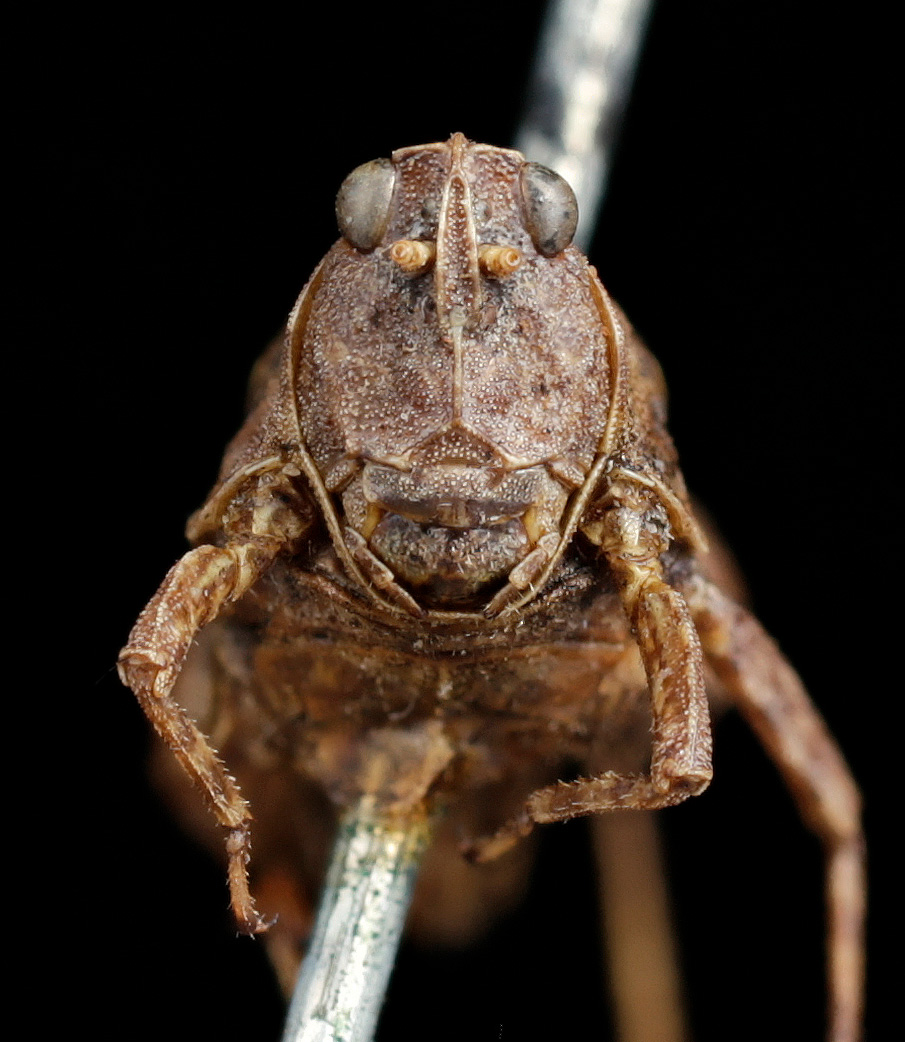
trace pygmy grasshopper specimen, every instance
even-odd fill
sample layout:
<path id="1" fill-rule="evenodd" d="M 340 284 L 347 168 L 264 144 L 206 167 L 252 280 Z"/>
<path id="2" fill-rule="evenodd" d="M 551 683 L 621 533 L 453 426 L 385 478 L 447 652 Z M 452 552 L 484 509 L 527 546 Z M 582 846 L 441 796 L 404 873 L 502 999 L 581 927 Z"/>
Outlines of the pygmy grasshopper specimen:
<path id="1" fill-rule="evenodd" d="M 665 395 L 660 370 L 571 242 L 578 216 L 573 194 L 561 177 L 511 151 L 473 144 L 457 133 L 447 142 L 404 149 L 354 170 L 338 192 L 337 213 L 342 236 L 315 271 L 291 315 L 283 348 L 266 354 L 253 375 L 251 414 L 227 450 L 217 486 L 188 526 L 193 549 L 177 563 L 139 619 L 121 656 L 121 673 L 161 736 L 201 790 L 225 835 L 232 906 L 241 928 L 254 933 L 269 927 L 254 903 L 281 913 L 271 950 L 288 977 L 309 922 L 310 894 L 330 812 L 369 796 L 388 809 L 438 801 L 449 807 L 426 875 L 432 880 L 430 907 L 415 911 L 449 933 L 467 917 L 454 837 L 470 836 L 465 854 L 492 862 L 538 824 L 618 810 L 664 808 L 701 793 L 712 777 L 705 660 L 759 736 L 825 847 L 829 922 L 830 1036 L 838 1042 L 857 1038 L 860 1005 L 863 856 L 857 791 L 835 745 L 791 668 L 753 617 L 720 590 L 665 427 Z M 512 880 L 489 865 L 475 886 L 502 892 Z M 256 809 L 256 844 L 249 882 L 251 815 L 240 786 Z M 583 764 L 585 775 L 557 782 L 565 763 Z"/>

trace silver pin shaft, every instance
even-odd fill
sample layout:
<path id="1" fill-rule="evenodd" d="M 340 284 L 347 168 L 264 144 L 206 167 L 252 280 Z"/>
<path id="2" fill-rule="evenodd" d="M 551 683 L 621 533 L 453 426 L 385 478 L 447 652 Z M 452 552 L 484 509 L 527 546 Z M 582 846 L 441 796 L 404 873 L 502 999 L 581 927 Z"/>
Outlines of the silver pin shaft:
<path id="1" fill-rule="evenodd" d="M 404 817 L 380 816 L 367 799 L 345 818 L 340 826 L 309 949 L 298 979 L 283 1036 L 283 1042 L 371 1042 L 398 948 L 418 868 L 428 840 L 429 824 L 424 810 Z"/>
<path id="2" fill-rule="evenodd" d="M 628 98 L 653 0 L 554 0 L 549 7 L 529 90 L 527 103 L 515 146 L 529 159 L 550 167 L 566 179 L 577 195 L 580 218 L 575 243 L 586 252 L 595 227 L 612 163 L 618 133 Z"/>

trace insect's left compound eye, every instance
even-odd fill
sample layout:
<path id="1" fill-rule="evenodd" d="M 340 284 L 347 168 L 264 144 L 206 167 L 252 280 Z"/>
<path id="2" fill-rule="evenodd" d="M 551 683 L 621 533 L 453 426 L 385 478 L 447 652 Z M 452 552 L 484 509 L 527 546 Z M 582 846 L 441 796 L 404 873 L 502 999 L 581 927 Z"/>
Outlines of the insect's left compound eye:
<path id="1" fill-rule="evenodd" d="M 578 205 L 573 190 L 561 176 L 548 168 L 536 163 L 524 163 L 521 174 L 521 188 L 526 226 L 537 250 L 545 256 L 551 257 L 563 251 L 571 242 L 574 236 L 578 219 Z"/>
<path id="2" fill-rule="evenodd" d="M 380 243 L 386 229 L 395 181 L 395 170 L 390 159 L 379 159 L 361 165 L 351 172 L 342 183 L 336 198 L 336 215 L 340 232 L 352 245 L 361 250 L 371 250 Z"/>

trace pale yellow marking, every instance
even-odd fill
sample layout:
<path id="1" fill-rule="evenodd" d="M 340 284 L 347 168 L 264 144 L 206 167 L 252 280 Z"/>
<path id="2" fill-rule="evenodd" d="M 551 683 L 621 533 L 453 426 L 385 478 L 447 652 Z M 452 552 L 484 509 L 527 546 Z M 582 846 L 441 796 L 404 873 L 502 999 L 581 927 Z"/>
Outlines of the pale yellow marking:
<path id="1" fill-rule="evenodd" d="M 512 273 L 520 266 L 522 258 L 520 251 L 514 247 L 491 244 L 480 245 L 478 252 L 479 265 L 484 274 L 493 277 L 504 277 Z"/>
<path id="2" fill-rule="evenodd" d="M 415 275 L 425 273 L 435 261 L 437 252 L 435 243 L 416 240 L 399 240 L 390 247 L 389 256 L 399 268 L 407 274 Z"/>

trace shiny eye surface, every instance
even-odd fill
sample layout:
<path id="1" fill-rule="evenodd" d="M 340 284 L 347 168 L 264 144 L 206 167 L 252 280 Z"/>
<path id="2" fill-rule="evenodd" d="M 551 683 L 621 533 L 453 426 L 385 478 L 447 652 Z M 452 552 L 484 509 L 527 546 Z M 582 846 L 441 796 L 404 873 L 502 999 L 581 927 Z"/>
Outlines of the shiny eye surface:
<path id="1" fill-rule="evenodd" d="M 351 172 L 342 183 L 336 198 L 336 215 L 340 232 L 352 245 L 362 250 L 370 250 L 379 244 L 386 229 L 395 180 L 395 170 L 390 159 L 377 159 L 361 165 Z"/>
<path id="2" fill-rule="evenodd" d="M 572 241 L 578 222 L 578 206 L 573 190 L 561 176 L 548 168 L 536 163 L 525 163 L 521 172 L 521 189 L 527 229 L 537 250 L 545 256 L 551 257 L 563 251 Z"/>

